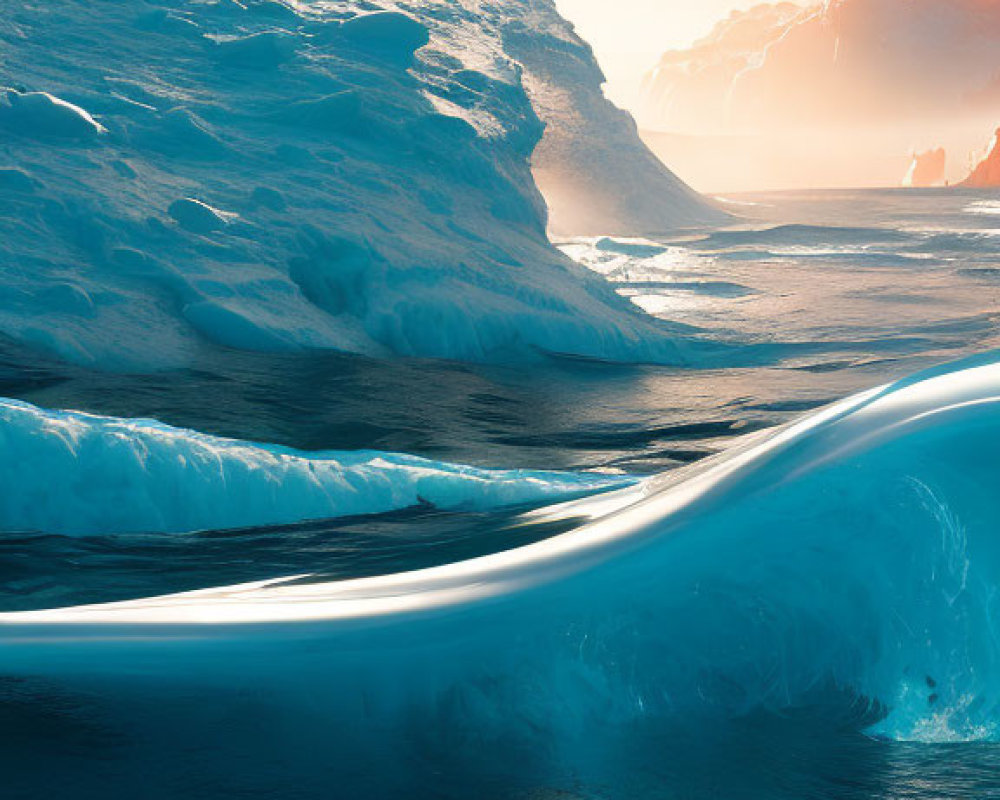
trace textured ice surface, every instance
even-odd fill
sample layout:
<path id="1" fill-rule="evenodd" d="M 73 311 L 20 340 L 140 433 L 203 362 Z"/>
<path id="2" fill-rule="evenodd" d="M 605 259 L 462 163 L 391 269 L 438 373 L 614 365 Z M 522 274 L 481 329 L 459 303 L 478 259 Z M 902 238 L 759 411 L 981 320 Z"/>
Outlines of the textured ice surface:
<path id="1" fill-rule="evenodd" d="M 660 168 L 649 170 L 650 157 L 621 113 L 603 101 L 594 60 L 546 0 L 496 0 L 471 7 L 456 1 L 410 4 L 253 2 L 121 2 L 93 6 L 58 0 L 9 8 L 0 21 L 0 131 L 0 288 L 0 332 L 76 362 L 121 370 L 187 364 L 201 341 L 268 352 L 320 347 L 376 355 L 400 354 L 488 361 L 524 358 L 542 351 L 616 360 L 683 362 L 687 357 L 664 326 L 638 312 L 597 279 L 555 251 L 546 239 L 546 210 L 528 165 L 544 128 L 522 85 L 524 70 L 511 56 L 510 28 L 537 72 L 552 42 L 562 42 L 575 66 L 547 78 L 574 84 L 562 108 L 544 110 L 552 135 L 561 135 L 575 171 L 595 163 L 594 181 L 606 181 L 608 170 L 591 145 L 607 133 L 617 175 L 632 161 L 651 175 L 648 193 L 673 198 L 655 206 L 656 219 L 609 216 L 609 225 L 667 228 L 713 217 L 705 205 Z"/>
<path id="2" fill-rule="evenodd" d="M 528 547 L 432 570 L 338 583 L 281 581 L 101 606 L 0 615 L 5 667 L 10 673 L 154 676 L 183 666 L 192 682 L 232 681 L 231 658 L 241 656 L 241 678 L 321 675 L 330 712 L 371 757 L 387 730 L 405 737 L 414 718 L 437 731 L 468 730 L 508 755 L 544 742 L 547 762 L 579 767 L 615 738 L 677 720 L 738 716 L 761 709 L 797 709 L 901 739 L 949 740 L 992 737 L 1000 696 L 997 633 L 996 445 L 1000 442 L 1000 362 L 994 354 L 872 390 L 824 409 L 774 433 L 757 435 L 735 451 L 633 488 L 537 513 L 539 520 L 566 517 L 587 520 L 578 530 Z"/>
<path id="3" fill-rule="evenodd" d="M 6 104 L 0 107 L 0 122 L 11 130 L 29 137 L 86 140 L 92 139 L 107 131 L 85 110 L 45 92 L 29 92 L 21 93 L 15 90 L 8 90 L 6 98 Z"/>
<path id="4" fill-rule="evenodd" d="M 132 532 L 178 532 L 268 525 L 390 511 L 420 505 L 446 509 L 474 510 L 544 502 L 630 482 L 620 477 L 509 470 L 494 471 L 436 462 L 412 456 L 368 451 L 305 453 L 289 449 L 211 437 L 145 420 L 120 420 L 78 413 L 44 411 L 24 403 L 0 400 L 0 472 L 6 490 L 0 500 L 0 531 L 33 531 L 74 535 Z"/>

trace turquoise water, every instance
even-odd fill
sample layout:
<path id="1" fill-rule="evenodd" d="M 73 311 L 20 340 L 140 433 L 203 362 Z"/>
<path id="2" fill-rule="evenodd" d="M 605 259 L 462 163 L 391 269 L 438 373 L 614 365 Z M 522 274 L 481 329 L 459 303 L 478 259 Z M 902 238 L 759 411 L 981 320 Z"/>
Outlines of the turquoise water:
<path id="1" fill-rule="evenodd" d="M 529 367 L 476 367 L 428 361 L 383 362 L 355 357 L 251 355 L 206 348 L 196 369 L 150 375 L 111 375 L 83 370 L 5 344 L 0 365 L 0 394 L 50 408 L 71 408 L 119 417 L 148 417 L 201 432 L 316 451 L 354 449 L 396 451 L 475 466 L 652 475 L 685 468 L 840 398 L 963 356 L 996 349 L 1000 261 L 1000 216 L 989 194 L 890 191 L 739 197 L 745 226 L 663 242 L 592 240 L 564 244 L 568 252 L 609 278 L 649 312 L 702 329 L 692 335 L 726 340 L 752 354 L 730 366 L 686 370 L 555 360 Z M 724 670 L 699 684 L 713 713 L 654 714 L 619 725 L 611 707 L 581 712 L 581 725 L 551 729 L 530 714 L 523 695 L 544 694 L 552 677 L 527 669 L 515 685 L 486 683 L 438 698 L 400 729 L 363 736 L 365 714 L 377 720 L 378 698 L 364 698 L 354 725 L 344 723 L 336 677 L 306 660 L 281 678 L 240 680 L 252 664 L 236 655 L 227 666 L 231 677 L 206 687 L 176 672 L 141 686 L 93 674 L 66 680 L 11 673 L 0 682 L 3 746 L 0 763 L 11 796 L 682 798 L 1000 798 L 1000 749 L 986 736 L 932 736 L 916 743 L 878 728 L 889 710 L 848 686 L 820 685 L 792 705 L 729 703 Z M 575 515 L 526 525 L 523 507 L 489 512 L 444 511 L 422 505 L 389 514 L 173 536 L 112 533 L 77 538 L 19 530 L 0 537 L 0 602 L 5 612 L 138 598 L 308 573 L 313 581 L 394 574 L 506 551 L 572 531 L 582 523 Z M 670 663 L 699 644 L 738 663 L 747 640 L 712 641 L 711 626 L 693 633 L 674 623 L 650 635 L 663 666 L 651 673 L 687 685 Z M 716 612 L 723 632 L 727 609 L 766 610 L 768 593 L 748 578 L 751 594 L 731 594 Z M 556 678 L 567 697 L 602 697 L 607 688 L 578 673 Z M 939 673 L 908 676 L 930 707 L 950 689 Z M 466 723 L 505 698 L 512 719 L 489 726 Z M 741 554 L 719 549 L 719 562 L 741 562 L 750 576 L 765 547 Z M 615 660 L 612 646 L 629 631 L 611 630 L 589 658 Z M 795 651 L 802 643 L 793 626 L 768 647 Z M 697 709 L 699 699 L 676 687 L 672 703 Z M 674 573 L 693 581 L 702 556 L 688 553 L 690 571 Z M 851 550 L 824 555 L 836 568 Z M 878 574 L 892 587 L 892 564 Z M 608 602 L 625 588 L 607 588 Z M 907 549 L 888 551 L 905 561 Z"/>

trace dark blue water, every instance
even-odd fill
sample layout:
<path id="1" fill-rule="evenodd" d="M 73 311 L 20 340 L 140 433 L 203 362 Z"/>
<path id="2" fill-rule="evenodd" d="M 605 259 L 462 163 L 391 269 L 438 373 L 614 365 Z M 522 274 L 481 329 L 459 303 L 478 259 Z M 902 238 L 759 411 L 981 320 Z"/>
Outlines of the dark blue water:
<path id="1" fill-rule="evenodd" d="M 646 798 L 653 800 L 989 800 L 1000 797 L 1000 746 L 992 743 L 920 744 L 872 740 L 856 730 L 867 718 L 832 719 L 812 710 L 786 715 L 754 715 L 686 729 L 633 729 L 618 738 L 601 735 L 602 749 L 593 754 L 593 769 L 564 770 L 547 768 L 548 747 L 540 741 L 536 750 L 512 761 L 510 752 L 484 748 L 466 731 L 435 729 L 434 720 L 416 720 L 401 744 L 395 735 L 388 751 L 368 750 L 361 759 L 344 762 L 344 730 L 325 717 L 322 690 L 290 703 L 288 693 L 266 689 L 196 693 L 166 683 L 157 692 L 140 695 L 99 684 L 69 688 L 43 681 L 0 680 L 0 723 L 5 797 L 278 798 L 350 798 L 361 797 L 550 800 Z"/>
<path id="2" fill-rule="evenodd" d="M 559 361 L 491 368 L 425 361 L 381 361 L 331 354 L 259 355 L 206 347 L 191 369 L 148 375 L 110 374 L 78 368 L 0 341 L 0 394 L 51 408 L 71 408 L 120 417 L 151 417 L 191 430 L 312 450 L 372 448 L 483 466 L 658 473 L 705 458 L 753 433 L 864 388 L 1000 343 L 1000 217 L 989 194 L 929 192 L 843 192 L 743 197 L 748 224 L 736 230 L 656 244 L 575 242 L 567 248 L 654 314 L 703 327 L 712 336 L 774 349 L 752 365 L 700 370 Z M 544 743 L 518 761 L 499 761 L 477 747 L 475 731 L 442 731 L 427 721 L 402 738 L 406 747 L 349 764 L 336 752 L 346 732 L 331 729 L 319 695 L 290 701 L 286 689 L 264 686 L 202 695 L 178 682 L 149 697 L 95 682 L 66 686 L 3 675 L 0 661 L 0 797 L 285 797 L 603 798 L 1000 798 L 1000 745 L 987 742 L 916 744 L 874 740 L 861 732 L 881 712 L 858 697 L 854 714 L 827 714 L 824 707 L 720 719 L 684 728 L 622 731 L 612 751 L 595 754 L 594 767 L 569 773 L 553 768 Z M 295 574 L 350 578 L 418 569 L 514 548 L 573 528 L 574 521 L 525 527 L 518 509 L 475 515 L 416 508 L 395 513 L 267 528 L 189 534 L 69 537 L 0 533 L 0 609 L 13 610 L 105 602 Z"/>

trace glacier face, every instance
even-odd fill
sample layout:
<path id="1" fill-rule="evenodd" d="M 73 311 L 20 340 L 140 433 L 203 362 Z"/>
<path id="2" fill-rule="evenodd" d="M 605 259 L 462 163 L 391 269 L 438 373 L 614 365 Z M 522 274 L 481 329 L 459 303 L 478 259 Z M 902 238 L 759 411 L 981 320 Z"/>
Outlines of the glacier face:
<path id="1" fill-rule="evenodd" d="M 0 21 L 4 59 L 0 69 L 0 196 L 1 333 L 77 362 L 120 370 L 184 365 L 203 342 L 263 351 L 324 348 L 376 355 L 398 354 L 490 361 L 548 352 L 617 360 L 684 362 L 683 350 L 662 325 L 642 315 L 600 281 L 556 252 L 545 239 L 546 209 L 531 177 L 529 160 L 544 129 L 522 86 L 523 68 L 506 52 L 507 28 L 529 8 L 549 25 L 562 24 L 550 2 L 492 2 L 474 10 L 459 2 L 412 4 L 249 2 L 124 2 L 84 8 L 71 0 L 13 8 Z M 662 212 L 688 224 L 699 217 L 702 201 L 679 189 L 677 202 Z M 574 101 L 600 96 L 598 72 L 589 64 L 565 77 L 588 82 L 573 88 Z M 617 137 L 643 158 L 649 155 L 621 120 Z M 590 124 L 600 127 L 613 111 L 595 102 Z M 521 25 L 519 37 L 530 41 L 534 31 Z M 591 58 L 576 42 L 578 61 Z"/>
<path id="2" fill-rule="evenodd" d="M 448 510 L 480 510 L 525 504 L 538 504 L 630 483 L 631 479 L 604 475 L 485 469 L 442 463 L 407 455 L 367 451 L 305 453 L 291 449 L 224 439 L 175 428 L 149 420 L 125 420 L 72 412 L 50 412 L 16 401 L 0 400 L 0 473 L 6 490 L 0 500 L 0 531 L 53 533 L 72 536 L 123 533 L 174 533 L 273 525 L 391 511 L 421 505 Z"/>
<path id="3" fill-rule="evenodd" d="M 621 772 L 612 755 L 631 732 L 646 739 L 659 726 L 738 717 L 762 709 L 821 715 L 900 740 L 942 741 L 993 738 L 1000 693 L 996 583 L 1000 560 L 995 533 L 1000 362 L 996 353 L 862 393 L 707 461 L 616 493 L 535 512 L 534 519 L 582 519 L 577 530 L 524 548 L 425 571 L 343 582 L 281 580 L 122 603 L 0 615 L 6 670 L 24 675 L 101 675 L 121 691 L 121 675 L 139 685 L 184 667 L 187 682 L 216 686 L 233 683 L 232 657 L 242 655 L 240 680 L 321 684 L 335 741 L 359 748 L 371 765 L 383 736 L 399 736 L 399 747 L 411 746 L 414 719 L 431 731 L 456 731 L 456 744 L 511 756 L 524 748 L 575 774 L 599 751 L 611 777 Z"/>
<path id="4" fill-rule="evenodd" d="M 724 222 L 729 216 L 713 207 L 668 170 L 660 160 L 640 142 L 633 117 L 613 105 L 596 87 L 606 82 L 589 45 L 577 36 L 573 27 L 554 12 L 550 0 L 521 0 L 522 12 L 506 15 L 502 31 L 505 49 L 523 68 L 523 81 L 535 109 L 547 128 L 532 157 L 533 174 L 550 207 L 549 229 L 556 235 L 651 235 Z"/>

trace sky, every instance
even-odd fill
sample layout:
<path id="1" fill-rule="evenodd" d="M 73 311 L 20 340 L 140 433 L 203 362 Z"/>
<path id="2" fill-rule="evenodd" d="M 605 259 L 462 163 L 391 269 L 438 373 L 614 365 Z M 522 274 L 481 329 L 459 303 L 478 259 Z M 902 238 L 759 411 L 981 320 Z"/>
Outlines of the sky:
<path id="1" fill-rule="evenodd" d="M 644 73 L 657 63 L 659 55 L 667 50 L 686 47 L 710 31 L 716 22 L 733 10 L 753 7 L 764 0 L 615 0 L 610 4 L 614 10 L 609 13 L 609 0 L 555 0 L 559 10 L 575 24 L 580 35 L 592 45 L 608 79 L 606 90 L 609 97 L 620 105 L 631 108 L 637 99 L 639 84 Z"/>

